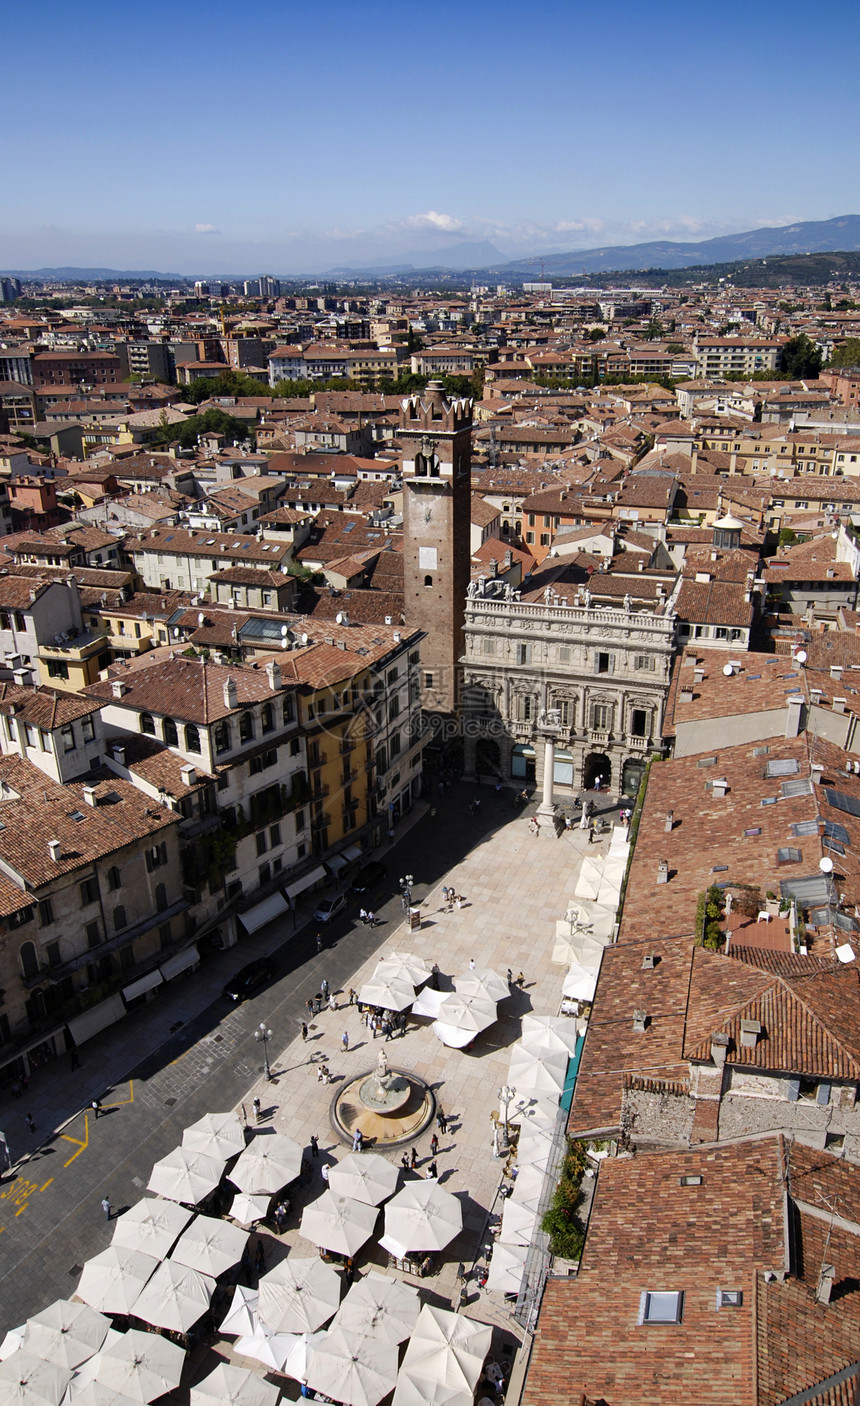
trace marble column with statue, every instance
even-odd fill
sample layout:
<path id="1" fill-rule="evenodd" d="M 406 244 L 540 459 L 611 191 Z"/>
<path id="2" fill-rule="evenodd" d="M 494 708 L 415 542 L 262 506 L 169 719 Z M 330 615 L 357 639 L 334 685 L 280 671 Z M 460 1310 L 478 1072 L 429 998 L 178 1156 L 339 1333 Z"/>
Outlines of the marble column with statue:
<path id="1" fill-rule="evenodd" d="M 547 708 L 541 712 L 537 725 L 537 733 L 544 743 L 544 754 L 542 788 L 542 798 L 536 816 L 539 827 L 539 834 L 546 838 L 557 838 L 564 827 L 556 813 L 553 796 L 556 739 L 561 726 L 561 715 L 559 709 Z"/>

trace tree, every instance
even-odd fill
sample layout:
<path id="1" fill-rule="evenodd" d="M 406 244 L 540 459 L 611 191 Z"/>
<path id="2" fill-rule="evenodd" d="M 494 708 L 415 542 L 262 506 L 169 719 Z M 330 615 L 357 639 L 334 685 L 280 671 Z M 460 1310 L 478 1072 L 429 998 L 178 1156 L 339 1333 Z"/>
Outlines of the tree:
<path id="1" fill-rule="evenodd" d="M 783 346 L 782 353 L 783 370 L 793 379 L 809 378 L 817 378 L 821 368 L 823 359 L 822 353 L 805 333 L 802 333 L 791 339 Z"/>
<path id="2" fill-rule="evenodd" d="M 649 322 L 645 330 L 644 335 L 647 340 L 654 340 L 662 337 L 664 330 L 662 322 L 658 319 L 652 318 Z"/>
<path id="3" fill-rule="evenodd" d="M 855 367 L 860 366 L 860 338 L 849 338 L 835 349 L 831 356 L 829 364 L 832 367 Z"/>
<path id="4" fill-rule="evenodd" d="M 674 355 L 682 354 L 685 350 L 684 345 L 678 342 L 669 342 L 666 347 L 666 351 Z"/>
<path id="5" fill-rule="evenodd" d="M 248 426 L 242 421 L 219 409 L 211 408 L 201 415 L 194 415 L 180 425 L 161 425 L 154 435 L 154 443 L 168 443 L 176 441 L 183 448 L 195 448 L 200 435 L 208 432 L 223 435 L 225 439 L 236 440 L 246 440 L 250 434 Z"/>
<path id="6" fill-rule="evenodd" d="M 593 342 L 600 342 L 606 335 L 606 329 L 603 327 L 592 327 L 587 334 L 589 340 Z"/>

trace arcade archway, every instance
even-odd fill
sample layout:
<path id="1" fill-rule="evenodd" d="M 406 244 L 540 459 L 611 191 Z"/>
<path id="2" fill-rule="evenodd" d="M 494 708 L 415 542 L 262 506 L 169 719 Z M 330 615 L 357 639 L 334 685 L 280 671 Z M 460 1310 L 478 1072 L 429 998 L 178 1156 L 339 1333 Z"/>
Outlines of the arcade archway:
<path id="1" fill-rule="evenodd" d="M 595 789 L 596 783 L 600 781 L 600 790 L 611 790 L 612 770 L 610 759 L 604 753 L 589 753 L 585 760 L 583 770 L 583 783 L 584 789 L 589 790 Z"/>

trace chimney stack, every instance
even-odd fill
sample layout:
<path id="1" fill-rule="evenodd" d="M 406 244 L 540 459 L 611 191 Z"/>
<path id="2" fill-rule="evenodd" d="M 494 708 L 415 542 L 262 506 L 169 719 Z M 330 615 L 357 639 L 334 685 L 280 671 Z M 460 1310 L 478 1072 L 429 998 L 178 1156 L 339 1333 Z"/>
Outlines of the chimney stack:
<path id="1" fill-rule="evenodd" d="M 228 677 L 224 683 L 223 694 L 225 708 L 226 707 L 231 710 L 235 710 L 238 705 L 238 700 L 236 683 L 232 677 Z"/>
<path id="2" fill-rule="evenodd" d="M 272 692 L 279 692 L 282 686 L 282 681 L 280 665 L 276 660 L 270 660 L 266 666 L 266 671 L 269 687 Z"/>
<path id="3" fill-rule="evenodd" d="M 95 788 L 87 785 L 83 787 L 83 799 L 88 805 L 94 808 L 98 805 L 97 797 L 97 793 Z"/>
<path id="4" fill-rule="evenodd" d="M 48 842 L 49 853 L 53 862 L 57 863 L 61 860 L 62 849 L 61 842 L 55 839 Z"/>

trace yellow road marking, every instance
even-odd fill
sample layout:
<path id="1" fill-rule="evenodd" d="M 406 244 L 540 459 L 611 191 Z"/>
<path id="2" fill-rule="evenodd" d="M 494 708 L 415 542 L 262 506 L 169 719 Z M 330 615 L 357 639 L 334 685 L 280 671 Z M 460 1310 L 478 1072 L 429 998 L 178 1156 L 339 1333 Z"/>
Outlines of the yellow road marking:
<path id="1" fill-rule="evenodd" d="M 64 1133 L 59 1135 L 64 1139 L 69 1141 L 78 1148 L 64 1164 L 64 1168 L 68 1167 L 75 1159 L 88 1145 L 88 1118 L 85 1112 L 84 1117 L 84 1140 L 82 1141 Z"/>

